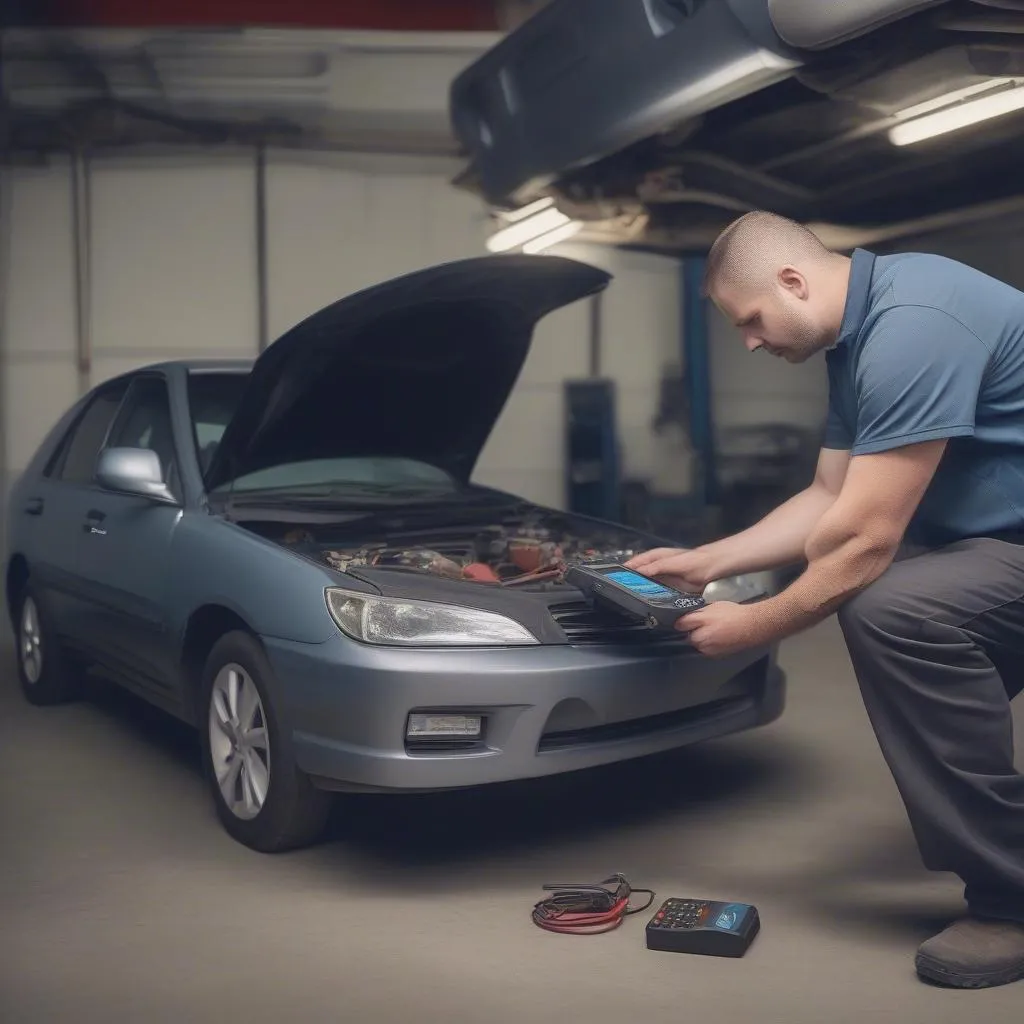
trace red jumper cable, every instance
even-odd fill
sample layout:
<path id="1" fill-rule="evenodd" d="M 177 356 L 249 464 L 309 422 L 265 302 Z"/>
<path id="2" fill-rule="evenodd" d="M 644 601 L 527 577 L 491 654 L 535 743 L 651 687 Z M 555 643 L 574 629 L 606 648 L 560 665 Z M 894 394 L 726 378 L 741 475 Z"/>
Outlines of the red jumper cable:
<path id="1" fill-rule="evenodd" d="M 651 906 L 656 893 L 648 889 L 633 889 L 623 874 L 617 873 L 598 884 L 545 884 L 541 888 L 554 894 L 534 904 L 532 919 L 540 927 L 550 931 L 568 934 L 594 934 L 610 931 L 618 927 L 626 916 L 642 911 Z M 647 902 L 639 906 L 629 906 L 633 892 L 650 894 Z M 615 889 L 607 888 L 614 883 Z"/>

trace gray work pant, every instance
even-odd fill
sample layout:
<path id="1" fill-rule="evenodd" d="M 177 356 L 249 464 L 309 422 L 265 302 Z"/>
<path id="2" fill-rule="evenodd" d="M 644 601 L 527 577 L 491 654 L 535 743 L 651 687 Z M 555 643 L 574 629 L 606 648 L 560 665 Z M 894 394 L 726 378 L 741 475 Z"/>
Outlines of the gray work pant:
<path id="1" fill-rule="evenodd" d="M 1010 702 L 1024 687 L 1024 545 L 989 539 L 972 539 L 921 554 L 902 555 L 881 577 L 840 609 L 839 618 L 872 727 L 905 805 L 926 868 L 956 873 L 964 882 L 966 903 L 973 913 L 1024 921 L 1024 776 L 1015 770 Z"/>

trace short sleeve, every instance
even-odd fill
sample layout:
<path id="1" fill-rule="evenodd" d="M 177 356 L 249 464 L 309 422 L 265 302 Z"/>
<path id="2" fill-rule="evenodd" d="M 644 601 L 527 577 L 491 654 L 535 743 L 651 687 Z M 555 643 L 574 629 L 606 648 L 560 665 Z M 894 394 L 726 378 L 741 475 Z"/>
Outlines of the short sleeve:
<path id="1" fill-rule="evenodd" d="M 977 403 L 990 353 L 979 337 L 946 312 L 929 306 L 897 306 L 881 314 L 862 350 L 855 377 L 857 404 L 857 431 L 851 451 L 853 455 L 879 452 L 922 441 L 974 435 Z"/>
<path id="2" fill-rule="evenodd" d="M 853 431 L 843 411 L 844 404 L 842 398 L 843 391 L 838 370 L 830 360 L 828 366 L 829 389 L 827 415 L 822 446 L 827 449 L 849 451 L 853 443 Z"/>
<path id="3" fill-rule="evenodd" d="M 852 445 L 852 436 L 845 423 L 836 409 L 830 404 L 824 434 L 823 447 L 827 449 L 849 451 Z"/>

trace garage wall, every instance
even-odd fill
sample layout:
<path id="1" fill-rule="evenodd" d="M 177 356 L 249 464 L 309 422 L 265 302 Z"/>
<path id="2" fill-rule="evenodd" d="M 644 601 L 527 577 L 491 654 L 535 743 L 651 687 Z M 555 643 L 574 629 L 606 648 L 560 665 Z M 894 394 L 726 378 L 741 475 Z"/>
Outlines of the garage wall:
<path id="1" fill-rule="evenodd" d="M 813 430 L 823 426 L 827 399 L 827 386 L 824 357 L 820 354 L 802 364 L 794 365 L 761 352 L 748 352 L 737 329 L 712 306 L 709 312 L 709 337 L 712 384 L 712 405 L 716 430 L 767 423 L 787 423 Z"/>
<path id="2" fill-rule="evenodd" d="M 135 366 L 174 357 L 256 355 L 258 332 L 254 161 L 250 154 L 180 154 L 175 156 L 98 158 L 91 163 L 91 285 L 88 291 L 92 363 L 81 384 L 90 386 Z M 438 262 L 485 253 L 486 220 L 480 202 L 448 184 L 456 167 L 442 159 L 280 153 L 269 156 L 267 181 L 268 319 L 272 338 L 328 301 L 386 278 Z M 4 227 L 10 255 L 0 368 L 3 433 L 4 496 L 11 476 L 23 468 L 46 431 L 78 394 L 71 188 L 69 163 L 56 161 L 45 167 L 6 171 L 11 213 Z M 621 384 L 620 410 L 627 471 L 644 473 L 654 460 L 648 424 L 654 412 L 661 365 L 679 349 L 678 292 L 675 261 L 612 251 L 565 247 L 565 254 L 606 265 L 617 277 L 604 301 L 605 347 L 604 372 Z M 552 316 L 541 327 L 524 373 L 481 460 L 477 479 L 556 506 L 563 503 L 562 381 L 588 373 L 590 314 L 586 301 Z"/>
<path id="3" fill-rule="evenodd" d="M 668 452 L 651 434 L 651 424 L 658 411 L 661 379 L 667 368 L 677 373 L 681 362 L 682 340 L 680 276 L 678 261 L 650 254 L 579 245 L 565 244 L 552 251 L 608 270 L 615 278 L 603 297 L 600 315 L 600 374 L 616 383 L 616 414 L 621 450 L 622 475 L 641 478 L 660 476 L 666 468 L 666 459 L 675 460 L 675 452 Z M 571 365 L 573 376 L 586 376 L 589 363 L 589 340 L 579 343 Z M 589 315 L 584 305 L 571 312 L 582 321 Z M 589 339 L 589 321 L 573 329 Z M 560 382 L 552 378 L 552 386 L 560 390 Z"/>
<path id="4" fill-rule="evenodd" d="M 1006 281 L 1015 287 L 1024 289 L 1024 216 L 1017 215 L 984 222 L 941 233 L 903 240 L 891 251 L 913 251 L 932 252 L 962 261 L 984 272 Z"/>

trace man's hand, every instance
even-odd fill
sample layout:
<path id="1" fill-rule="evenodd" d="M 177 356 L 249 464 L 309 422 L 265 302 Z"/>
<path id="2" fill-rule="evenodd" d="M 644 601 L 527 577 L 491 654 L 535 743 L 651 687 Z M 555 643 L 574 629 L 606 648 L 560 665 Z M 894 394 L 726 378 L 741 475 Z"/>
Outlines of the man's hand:
<path id="1" fill-rule="evenodd" d="M 725 601 L 718 601 L 686 614 L 677 621 L 675 628 L 688 635 L 689 641 L 702 655 L 713 658 L 725 657 L 765 642 L 771 637 L 759 637 L 756 632 L 755 606 L 742 605 Z"/>
<path id="2" fill-rule="evenodd" d="M 625 567 L 657 579 L 679 591 L 700 593 L 712 580 L 711 558 L 705 549 L 656 548 L 636 556 L 625 563 Z"/>
<path id="3" fill-rule="evenodd" d="M 717 601 L 682 617 L 676 624 L 701 654 L 717 658 L 782 640 L 825 619 L 851 597 L 878 578 L 891 563 L 905 531 L 945 451 L 945 440 L 917 443 L 886 452 L 853 458 L 839 498 L 827 511 L 806 544 L 808 568 L 793 584 L 776 596 L 749 606 Z M 665 560 L 654 564 L 655 569 L 682 564 Z"/>

